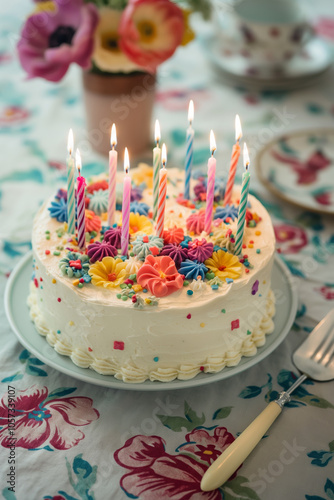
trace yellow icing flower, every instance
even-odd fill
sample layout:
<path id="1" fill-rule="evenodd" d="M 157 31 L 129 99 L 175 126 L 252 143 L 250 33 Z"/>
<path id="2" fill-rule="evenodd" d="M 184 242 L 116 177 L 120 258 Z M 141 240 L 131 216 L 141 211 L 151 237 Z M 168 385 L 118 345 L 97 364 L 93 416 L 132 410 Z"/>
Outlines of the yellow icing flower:
<path id="1" fill-rule="evenodd" d="M 112 257 L 104 257 L 102 261 L 98 261 L 91 266 L 89 270 L 89 274 L 92 278 L 92 284 L 96 286 L 100 286 L 106 288 L 114 288 L 122 284 L 127 277 L 126 269 L 126 263 L 123 262 L 122 259 L 116 259 L 116 260 Z"/>
<path id="2" fill-rule="evenodd" d="M 152 223 L 148 217 L 131 212 L 130 214 L 129 223 L 129 232 L 130 236 L 134 235 L 136 236 L 139 234 L 143 233 L 147 235 L 151 235 L 153 231 L 153 227 Z M 122 224 L 122 217 L 118 223 L 119 226 L 123 225 Z"/>
<path id="3" fill-rule="evenodd" d="M 150 189 L 153 187 L 153 168 L 148 165 L 144 163 L 139 163 L 138 168 L 133 171 L 131 175 L 132 179 L 136 186 L 142 185 L 140 184 L 145 183 L 148 189 Z"/>
<path id="4" fill-rule="evenodd" d="M 212 258 L 205 260 L 205 266 L 209 268 L 215 275 L 221 279 L 227 278 L 236 279 L 241 275 L 242 269 L 242 265 L 239 261 L 238 257 L 222 250 L 218 250 L 217 252 L 213 252 Z"/>

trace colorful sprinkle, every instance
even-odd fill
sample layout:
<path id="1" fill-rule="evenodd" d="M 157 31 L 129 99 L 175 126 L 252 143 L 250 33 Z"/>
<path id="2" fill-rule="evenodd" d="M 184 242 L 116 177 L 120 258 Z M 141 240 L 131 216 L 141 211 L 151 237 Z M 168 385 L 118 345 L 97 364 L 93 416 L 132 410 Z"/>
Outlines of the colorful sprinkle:
<path id="1" fill-rule="evenodd" d="M 257 254 L 260 254 L 261 252 L 260 248 L 259 250 L 258 248 L 256 251 Z"/>
<path id="2" fill-rule="evenodd" d="M 46 255 L 49 255 L 50 254 L 50 250 L 46 249 L 45 252 Z"/>
<path id="3" fill-rule="evenodd" d="M 251 294 L 254 295 L 257 293 L 259 286 L 259 282 L 260 281 L 256 280 L 253 285 L 252 288 Z"/>
<path id="4" fill-rule="evenodd" d="M 247 330 L 247 335 L 251 335 L 249 334 L 253 333 L 249 330 Z"/>
<path id="5" fill-rule="evenodd" d="M 261 235 L 261 231 L 257 230 L 256 232 L 255 230 L 255 235 L 257 236 Z"/>
<path id="6" fill-rule="evenodd" d="M 199 370 L 200 368 L 200 372 L 201 370 L 203 373 L 204 369 L 204 366 L 200 366 Z"/>
<path id="7" fill-rule="evenodd" d="M 122 341 L 114 341 L 113 349 L 114 348 L 116 350 L 124 350 L 124 342 Z"/>
<path id="8" fill-rule="evenodd" d="M 57 300 L 60 304 L 61 301 L 61 298 L 59 297 L 58 296 Z"/>
<path id="9" fill-rule="evenodd" d="M 183 286 L 188 286 L 189 285 L 189 281 L 185 280 L 184 279 Z"/>
<path id="10" fill-rule="evenodd" d="M 90 347 L 88 347 L 88 351 L 91 352 L 94 350 Z"/>
<path id="11" fill-rule="evenodd" d="M 238 329 L 240 326 L 239 319 L 235 320 L 234 319 L 231 323 L 231 330 L 233 331 L 234 329 Z"/>
<path id="12" fill-rule="evenodd" d="M 37 278 L 33 278 L 35 279 L 33 280 L 36 288 L 38 288 L 39 285 L 38 282 Z"/>
<path id="13" fill-rule="evenodd" d="M 62 332 L 59 330 L 57 330 L 57 334 L 60 334 Z"/>
<path id="14" fill-rule="evenodd" d="M 200 327 L 203 327 L 201 328 L 205 327 L 205 323 L 201 322 L 203 323 L 200 323 Z"/>
<path id="15" fill-rule="evenodd" d="M 230 278 L 226 278 L 226 283 L 229 284 L 234 282 L 234 280 Z"/>
<path id="16" fill-rule="evenodd" d="M 191 319 L 191 314 L 190 313 L 186 316 L 188 318 L 186 319 Z"/>
<path id="17" fill-rule="evenodd" d="M 159 356 L 158 358 L 157 356 L 153 358 L 154 363 L 155 362 L 158 362 L 159 360 Z"/>
<path id="18" fill-rule="evenodd" d="M 217 285 L 213 285 L 211 286 L 212 290 L 218 290 L 219 288 L 219 286 Z"/>
<path id="19" fill-rule="evenodd" d="M 221 310 L 222 313 L 226 313 L 226 310 L 224 309 Z"/>
<path id="20" fill-rule="evenodd" d="M 52 281 L 53 285 L 54 284 L 57 282 L 55 278 L 53 278 Z"/>
<path id="21" fill-rule="evenodd" d="M 187 294 L 190 296 L 194 295 L 193 294 L 193 291 L 191 290 L 187 290 Z"/>
<path id="22" fill-rule="evenodd" d="M 69 321 L 69 326 L 74 326 L 74 322 L 73 321 Z"/>

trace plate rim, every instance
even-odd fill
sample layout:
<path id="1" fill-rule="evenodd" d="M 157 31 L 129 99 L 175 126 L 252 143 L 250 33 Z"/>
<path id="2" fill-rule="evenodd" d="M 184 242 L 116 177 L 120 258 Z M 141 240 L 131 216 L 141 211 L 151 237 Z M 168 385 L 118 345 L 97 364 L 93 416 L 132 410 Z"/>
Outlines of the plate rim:
<path id="1" fill-rule="evenodd" d="M 148 380 L 142 383 L 126 383 L 116 379 L 111 375 L 102 375 L 87 369 L 76 366 L 68 356 L 63 356 L 58 353 L 50 346 L 50 347 L 57 356 L 61 356 L 69 361 L 69 368 L 62 366 L 42 353 L 29 342 L 17 326 L 12 312 L 11 303 L 11 296 L 21 270 L 28 265 L 33 256 L 32 249 L 19 261 L 10 274 L 5 290 L 4 301 L 6 315 L 12 330 L 21 344 L 47 365 L 57 370 L 78 380 L 96 385 L 113 389 L 145 391 L 178 390 L 200 386 L 220 381 L 229 378 L 242 372 L 253 366 L 264 359 L 274 351 L 283 341 L 289 333 L 297 312 L 298 302 L 298 295 L 294 287 L 293 278 L 286 264 L 275 253 L 274 266 L 277 265 L 285 276 L 286 282 L 291 295 L 291 299 L 290 309 L 287 321 L 275 340 L 269 345 L 265 344 L 257 350 L 264 349 L 251 357 L 242 357 L 247 361 L 234 367 L 227 367 L 219 372 L 211 374 L 206 374 L 201 378 L 197 378 L 200 374 L 189 380 L 174 380 L 170 382 L 152 382 Z M 37 331 L 30 318 L 28 308 L 27 310 L 29 322 L 34 329 L 39 337 L 44 338 Z M 43 338 L 47 345 L 47 339 Z M 94 377 L 90 376 L 95 373 Z"/>
<path id="2" fill-rule="evenodd" d="M 255 163 L 255 167 L 258 178 L 263 185 L 273 194 L 285 201 L 296 207 L 301 208 L 317 213 L 324 215 L 330 216 L 334 215 L 334 208 L 330 211 L 323 210 L 311 207 L 305 204 L 296 202 L 284 194 L 275 187 L 267 178 L 264 174 L 262 170 L 261 160 L 266 151 L 280 140 L 287 137 L 297 137 L 302 136 L 311 132 L 315 133 L 313 128 L 305 128 L 275 136 L 272 140 L 265 144 L 261 150 L 256 154 Z M 315 130 L 318 133 L 322 133 L 331 132 L 334 136 L 334 128 L 327 127 L 323 127 Z"/>

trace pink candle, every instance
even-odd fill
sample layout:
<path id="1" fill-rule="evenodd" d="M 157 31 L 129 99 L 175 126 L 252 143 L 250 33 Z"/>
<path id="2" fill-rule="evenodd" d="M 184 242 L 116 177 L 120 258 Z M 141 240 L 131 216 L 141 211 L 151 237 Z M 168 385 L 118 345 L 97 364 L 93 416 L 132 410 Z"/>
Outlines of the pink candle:
<path id="1" fill-rule="evenodd" d="M 158 210 L 156 228 L 156 235 L 161 238 L 163 234 L 164 229 L 164 225 L 165 207 L 167 191 L 167 172 L 166 168 L 167 156 L 166 146 L 167 145 L 163 144 L 162 149 L 162 167 L 159 173 L 159 191 L 158 206 Z"/>
<path id="2" fill-rule="evenodd" d="M 117 143 L 116 130 L 115 124 L 113 124 L 111 131 L 111 137 L 110 141 L 112 149 L 109 152 L 109 184 L 108 207 L 108 225 L 111 226 L 115 223 L 116 200 L 116 185 L 117 163 L 118 155 L 115 149 Z"/>
<path id="3" fill-rule="evenodd" d="M 77 148 L 76 153 L 76 167 L 78 171 L 77 184 L 77 220 L 78 242 L 78 246 L 80 250 L 84 251 L 86 246 L 85 239 L 85 191 L 86 183 L 85 179 L 81 174 L 82 165 L 81 164 L 81 156 L 79 151 Z"/>
<path id="4" fill-rule="evenodd" d="M 125 148 L 124 161 L 124 170 L 125 174 L 123 182 L 123 191 L 122 214 L 122 222 L 121 245 L 121 254 L 127 256 L 128 254 L 129 230 L 130 207 L 131 189 L 131 178 L 129 174 L 129 170 L 130 168 L 128 150 L 129 149 Z"/>
<path id="5" fill-rule="evenodd" d="M 214 153 L 216 149 L 216 144 L 214 135 L 211 129 L 210 136 L 210 142 L 211 156 L 208 161 L 208 166 L 207 189 L 206 203 L 205 220 L 204 230 L 208 235 L 211 231 L 212 219 L 214 198 L 215 184 L 216 159 L 214 157 Z"/>
<path id="6" fill-rule="evenodd" d="M 242 132 L 240 120 L 239 115 L 236 115 L 235 122 L 235 134 L 236 141 L 233 147 L 232 152 L 229 174 L 225 192 L 224 201 L 224 205 L 231 204 L 232 193 L 233 189 L 234 183 L 238 162 L 240 155 L 240 148 L 239 141 L 242 136 Z"/>

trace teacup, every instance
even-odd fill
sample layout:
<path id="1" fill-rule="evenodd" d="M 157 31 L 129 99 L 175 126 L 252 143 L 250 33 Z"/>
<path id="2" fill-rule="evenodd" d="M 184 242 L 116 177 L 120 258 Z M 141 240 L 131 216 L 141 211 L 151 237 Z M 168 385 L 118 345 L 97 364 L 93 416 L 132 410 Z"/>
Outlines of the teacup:
<path id="1" fill-rule="evenodd" d="M 310 25 L 306 20 L 300 8 L 294 0 L 277 0 L 273 1 L 265 0 L 238 0 L 234 6 L 234 12 L 237 18 L 240 32 L 243 43 L 243 51 L 245 56 L 248 56 L 260 63 L 278 66 L 282 65 L 300 51 L 313 34 L 313 31 Z"/>

